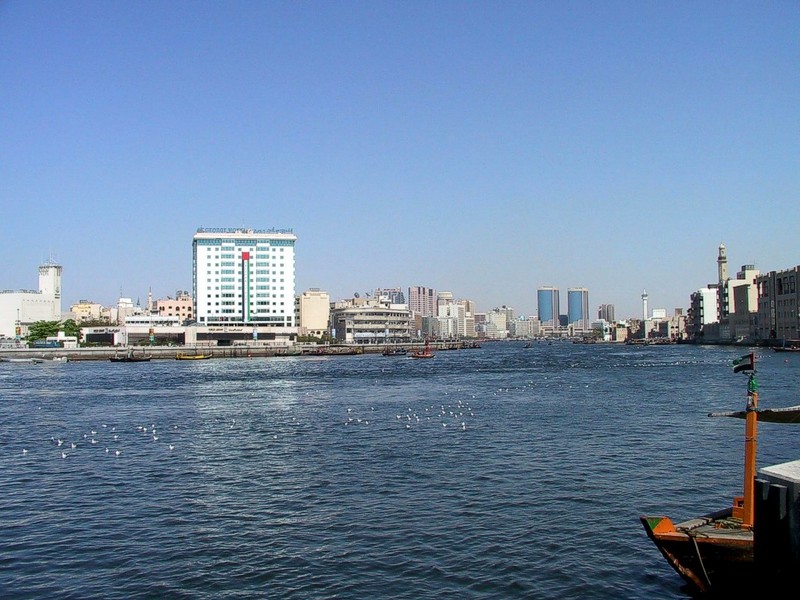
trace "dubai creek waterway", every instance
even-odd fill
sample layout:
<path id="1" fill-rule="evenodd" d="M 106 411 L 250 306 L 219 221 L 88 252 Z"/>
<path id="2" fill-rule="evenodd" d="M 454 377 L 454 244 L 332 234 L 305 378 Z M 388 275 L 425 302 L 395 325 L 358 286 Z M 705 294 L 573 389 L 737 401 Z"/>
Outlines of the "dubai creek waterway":
<path id="1" fill-rule="evenodd" d="M 728 506 L 742 488 L 744 425 L 739 419 L 709 418 L 708 412 L 742 409 L 746 400 L 746 375 L 733 373 L 730 362 L 748 349 L 718 347 L 539 344 L 501 342 L 466 351 L 442 352 L 424 361 L 382 355 L 250 358 L 196 361 L 0 363 L 0 598 L 352 599 L 687 598 L 688 591 L 646 536 L 638 517 L 643 514 L 664 514 L 681 520 Z M 756 350 L 761 407 L 800 405 L 800 355 Z M 800 426 L 760 424 L 758 466 L 800 459 Z"/>

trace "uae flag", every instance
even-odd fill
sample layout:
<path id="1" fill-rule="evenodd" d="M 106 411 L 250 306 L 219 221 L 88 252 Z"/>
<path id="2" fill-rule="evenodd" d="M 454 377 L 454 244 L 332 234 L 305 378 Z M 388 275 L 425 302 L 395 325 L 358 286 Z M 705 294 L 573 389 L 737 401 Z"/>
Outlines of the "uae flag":
<path id="1" fill-rule="evenodd" d="M 752 353 L 733 360 L 733 369 L 734 373 L 745 371 L 754 371 L 754 357 Z"/>

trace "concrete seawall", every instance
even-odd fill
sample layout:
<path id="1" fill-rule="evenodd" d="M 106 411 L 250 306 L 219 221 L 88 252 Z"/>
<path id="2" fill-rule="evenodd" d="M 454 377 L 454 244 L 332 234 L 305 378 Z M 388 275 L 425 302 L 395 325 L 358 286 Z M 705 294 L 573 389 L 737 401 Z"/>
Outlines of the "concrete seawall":
<path id="1" fill-rule="evenodd" d="M 193 346 L 179 347 L 171 346 L 133 347 L 134 356 L 149 355 L 154 360 L 168 359 L 175 360 L 178 354 L 211 354 L 213 358 L 232 358 L 333 356 L 350 355 L 381 354 L 386 346 L 382 345 L 321 345 L 298 344 L 287 346 L 240 345 L 232 346 Z M 65 358 L 69 361 L 108 360 L 116 355 L 127 354 L 128 347 L 92 347 L 71 349 L 57 348 L 34 348 L 4 349 L 0 350 L 0 359 L 42 359 L 46 361 Z M 467 342 L 439 342 L 430 344 L 434 351 L 456 350 L 471 347 Z M 400 345 L 408 350 L 424 348 L 424 342 Z"/>

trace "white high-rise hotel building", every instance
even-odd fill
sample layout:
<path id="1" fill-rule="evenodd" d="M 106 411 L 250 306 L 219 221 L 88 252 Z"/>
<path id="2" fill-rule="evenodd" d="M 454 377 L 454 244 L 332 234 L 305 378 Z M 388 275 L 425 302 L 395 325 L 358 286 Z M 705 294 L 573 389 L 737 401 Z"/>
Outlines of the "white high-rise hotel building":
<path id="1" fill-rule="evenodd" d="M 295 258 L 294 249 L 296 238 L 291 229 L 274 229 L 262 230 L 238 228 L 200 228 L 193 237 L 193 290 L 197 323 L 202 326 L 231 325 L 284 328 L 294 327 L 295 287 Z"/>

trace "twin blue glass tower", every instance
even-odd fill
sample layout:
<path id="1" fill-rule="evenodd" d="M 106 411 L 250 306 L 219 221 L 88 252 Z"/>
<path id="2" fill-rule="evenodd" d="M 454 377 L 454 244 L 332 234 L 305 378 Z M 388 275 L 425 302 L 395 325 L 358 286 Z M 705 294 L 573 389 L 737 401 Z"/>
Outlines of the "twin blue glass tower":
<path id="1" fill-rule="evenodd" d="M 556 329 L 563 325 L 569 325 L 580 331 L 588 331 L 590 323 L 589 312 L 588 289 L 584 288 L 568 288 L 567 293 L 567 308 L 566 323 L 561 322 L 559 295 L 559 289 L 552 286 L 545 286 L 538 289 L 537 293 L 538 311 L 538 317 L 543 327 Z"/>

